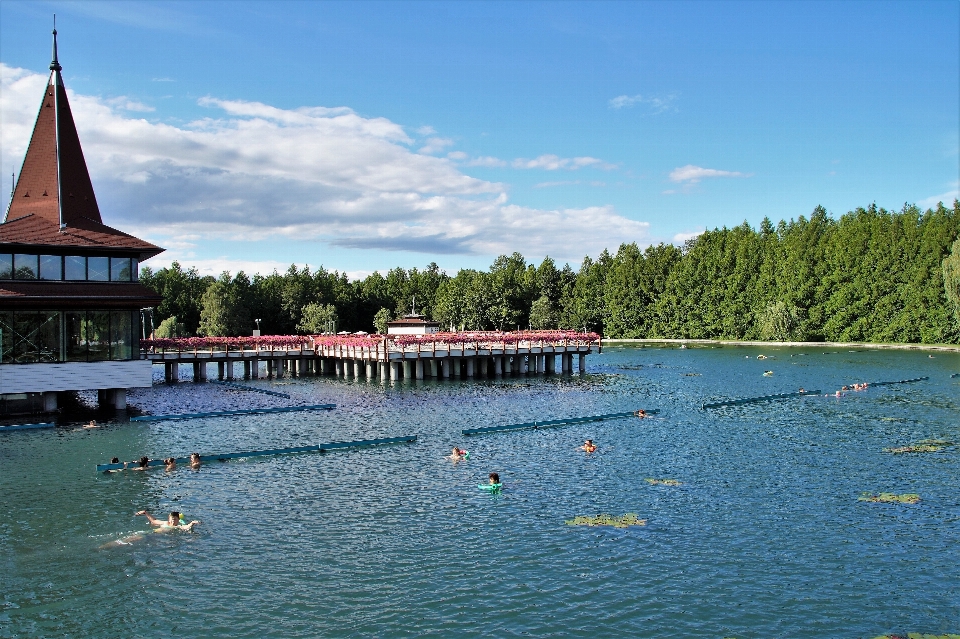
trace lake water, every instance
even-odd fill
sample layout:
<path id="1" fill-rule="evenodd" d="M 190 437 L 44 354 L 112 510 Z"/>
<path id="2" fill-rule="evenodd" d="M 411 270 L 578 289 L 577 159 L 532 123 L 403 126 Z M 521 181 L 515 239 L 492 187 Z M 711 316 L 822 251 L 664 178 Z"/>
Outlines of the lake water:
<path id="1" fill-rule="evenodd" d="M 295 401 L 338 404 L 336 411 L 150 423 L 111 423 L 102 428 L 0 434 L 0 637 L 151 637 L 180 634 L 197 637 L 634 636 L 665 638 L 873 637 L 893 632 L 960 633 L 960 446 L 929 453 L 893 455 L 882 450 L 934 437 L 960 442 L 960 366 L 960 355 L 940 353 L 738 348 L 611 348 L 589 358 L 585 376 L 387 385 L 319 377 L 250 383 L 290 393 Z M 201 471 L 96 474 L 94 466 L 116 455 L 123 459 L 247 450 L 417 434 L 417 444 L 206 464 Z M 147 407 L 187 406 L 198 396 L 223 408 L 258 405 L 266 396 L 186 383 L 135 394 L 133 401 Z M 660 408 L 657 418 L 620 420 L 464 438 L 462 428 L 639 409 Z M 871 389 L 837 398 L 813 397 L 703 411 L 701 402 L 808 389 L 836 390 L 843 384 L 922 377 L 930 381 Z M 132 513 L 144 508 L 159 515 L 174 508 L 203 523 L 196 533 L 155 534 L 126 546 L 100 546 L 148 527 Z M 601 513 L 637 513 L 648 525 L 626 528 L 569 526 L 564 520 Z M 913 505 L 858 502 L 862 492 L 919 493 L 921 502 Z M 506 484 L 501 495 L 490 495 L 476 488 L 494 470 Z M 444 458 L 455 444 L 470 450 L 470 459 L 456 464 Z M 600 448 L 591 456 L 577 450 L 587 437 Z M 681 486 L 650 485 L 646 478 L 677 479 Z"/>

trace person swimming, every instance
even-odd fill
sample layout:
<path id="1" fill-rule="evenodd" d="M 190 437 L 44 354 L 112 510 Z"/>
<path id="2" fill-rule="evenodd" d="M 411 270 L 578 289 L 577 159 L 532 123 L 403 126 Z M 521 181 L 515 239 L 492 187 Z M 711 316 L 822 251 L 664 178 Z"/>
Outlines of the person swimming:
<path id="1" fill-rule="evenodd" d="M 190 460 L 189 464 L 191 469 L 199 469 L 201 466 L 201 461 L 199 453 L 195 452 L 190 454 Z"/>
<path id="2" fill-rule="evenodd" d="M 163 460 L 165 466 L 165 470 L 171 471 L 176 469 L 176 460 L 174 457 L 170 457 Z"/>
<path id="3" fill-rule="evenodd" d="M 578 450 L 582 450 L 587 453 L 592 453 L 596 451 L 597 447 L 591 439 L 587 439 L 583 446 L 579 447 Z"/>
<path id="4" fill-rule="evenodd" d="M 136 516 L 144 515 L 150 524 L 158 528 L 157 532 L 167 532 L 177 530 L 188 532 L 201 523 L 198 519 L 185 524 L 182 515 L 179 511 L 171 511 L 166 521 L 160 520 L 153 517 L 145 510 L 136 512 Z"/>
<path id="5" fill-rule="evenodd" d="M 499 474 L 495 472 L 491 472 L 488 476 L 489 484 L 492 485 L 496 485 L 501 484 Z"/>
<path id="6" fill-rule="evenodd" d="M 647 412 L 643 409 L 639 409 L 633 413 L 635 416 L 641 419 L 647 417 Z"/>
<path id="7" fill-rule="evenodd" d="M 150 459 L 144 455 L 140 459 L 135 462 L 130 463 L 136 463 L 136 466 L 131 468 L 131 470 L 138 471 L 145 471 L 149 469 L 149 465 Z"/>
<path id="8" fill-rule="evenodd" d="M 448 458 L 454 461 L 459 461 L 468 457 L 468 451 L 461 449 L 457 447 L 453 447 L 451 455 Z"/>
<path id="9" fill-rule="evenodd" d="M 84 425 L 83 426 L 84 429 L 89 429 L 98 428 L 97 422 L 95 420 L 91 420 L 90 422 Z"/>

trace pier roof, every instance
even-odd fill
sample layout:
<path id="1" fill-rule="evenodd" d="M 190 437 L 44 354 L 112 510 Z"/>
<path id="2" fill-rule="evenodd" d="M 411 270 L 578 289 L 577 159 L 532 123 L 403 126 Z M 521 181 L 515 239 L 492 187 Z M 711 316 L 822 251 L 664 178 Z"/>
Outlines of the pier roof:
<path id="1" fill-rule="evenodd" d="M 53 53 L 49 77 L 33 132 L 13 195 L 0 229 L 0 242 L 30 245 L 122 249 L 139 252 L 141 261 L 163 252 L 162 248 L 103 224 L 100 212 L 61 75 L 57 52 L 56 29 L 53 33 Z"/>

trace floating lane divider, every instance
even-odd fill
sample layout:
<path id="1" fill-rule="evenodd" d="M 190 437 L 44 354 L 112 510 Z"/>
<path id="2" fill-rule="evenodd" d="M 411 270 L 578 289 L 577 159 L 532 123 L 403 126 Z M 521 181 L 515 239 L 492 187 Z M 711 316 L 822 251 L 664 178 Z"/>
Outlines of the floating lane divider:
<path id="1" fill-rule="evenodd" d="M 530 429 L 537 429 L 564 425 L 630 417 L 636 417 L 636 411 L 571 418 L 542 421 L 468 429 L 462 430 L 462 434 L 466 436 L 495 432 Z M 659 414 L 658 409 L 645 410 L 646 416 Z"/>
<path id="2" fill-rule="evenodd" d="M 820 394 L 821 390 L 815 390 L 811 391 L 807 391 L 777 394 L 757 397 L 736 399 L 719 402 L 702 404 L 701 410 L 759 402 L 769 401 Z"/>
<path id="3" fill-rule="evenodd" d="M 201 462 L 227 461 L 231 459 L 315 452 L 321 453 L 333 450 L 377 446 L 381 445 L 417 442 L 417 435 L 346 442 L 337 442 L 297 447 L 207 455 L 200 455 Z M 97 472 L 104 472 L 124 469 L 124 463 L 97 464 Z M 149 460 L 147 467 L 153 467 L 164 466 L 164 462 L 159 459 Z M 176 463 L 187 465 L 191 462 L 188 456 L 181 458 L 175 458 Z M 128 468 L 136 468 L 136 462 L 129 462 Z"/>
<path id="4" fill-rule="evenodd" d="M 0 426 L 0 432 L 27 430 L 51 428 L 55 428 L 55 423 L 37 423 L 33 424 L 23 424 Z"/>
<path id="5" fill-rule="evenodd" d="M 131 418 L 130 421 L 151 421 L 192 419 L 210 417 L 218 417 L 251 414 L 276 413 L 308 411 L 323 410 L 332 410 L 336 408 L 336 404 L 322 404 L 318 405 L 296 406 L 253 409 L 245 409 L 226 411 L 219 411 L 185 414 L 153 415 L 144 415 Z"/>
<path id="6" fill-rule="evenodd" d="M 906 383 L 910 383 L 929 380 L 929 377 L 925 376 L 924 377 L 902 380 L 892 381 L 874 382 L 868 383 L 868 387 L 877 386 L 883 386 L 899 384 Z"/>
<path id="7" fill-rule="evenodd" d="M 209 380 L 210 383 L 226 386 L 245 391 L 256 392 L 269 395 L 282 397 L 289 399 L 290 397 L 288 394 L 250 386 L 241 384 L 217 380 Z"/>

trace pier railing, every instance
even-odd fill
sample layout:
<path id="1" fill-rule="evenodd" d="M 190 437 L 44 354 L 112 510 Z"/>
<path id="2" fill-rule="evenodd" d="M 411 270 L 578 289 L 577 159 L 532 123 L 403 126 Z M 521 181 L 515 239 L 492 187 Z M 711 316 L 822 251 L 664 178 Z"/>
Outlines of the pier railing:
<path id="1" fill-rule="evenodd" d="M 237 358 L 264 357 L 327 357 L 387 361 L 396 357 L 432 357 L 456 354 L 463 356 L 472 353 L 528 353 L 561 352 L 601 347 L 601 338 L 598 334 L 556 330 L 551 331 L 481 332 L 438 333 L 418 335 L 320 335 L 288 336 L 161 338 L 140 340 L 143 358 L 155 359 L 159 356 L 180 355 Z"/>

